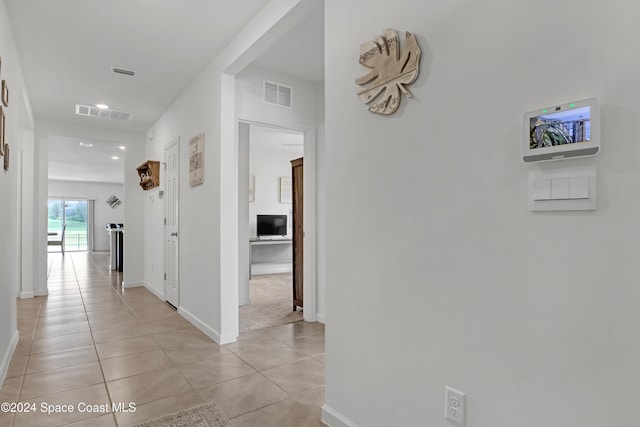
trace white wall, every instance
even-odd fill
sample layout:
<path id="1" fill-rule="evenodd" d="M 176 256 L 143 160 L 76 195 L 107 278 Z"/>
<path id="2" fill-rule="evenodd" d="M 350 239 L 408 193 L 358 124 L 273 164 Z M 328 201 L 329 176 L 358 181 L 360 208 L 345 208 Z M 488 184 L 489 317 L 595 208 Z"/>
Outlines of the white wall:
<path id="1" fill-rule="evenodd" d="M 252 146 L 250 152 L 250 174 L 255 176 L 255 201 L 249 204 L 249 221 L 250 237 L 255 238 L 257 234 L 257 215 L 267 214 L 271 215 L 276 214 L 287 215 L 287 237 L 292 238 L 292 203 L 280 203 L 281 192 L 280 181 L 283 177 L 291 179 L 291 160 L 302 157 L 302 153 L 293 153 L 276 149 L 264 148 L 256 148 Z M 259 245 L 252 248 L 253 274 L 268 274 L 274 272 L 284 272 L 292 270 L 292 245 Z M 275 265 L 257 265 L 255 263 L 270 263 Z M 304 139 L 301 134 L 300 139 Z M 280 264 L 288 264 L 284 266 Z"/>
<path id="2" fill-rule="evenodd" d="M 22 238 L 22 219 L 23 205 L 22 190 L 24 186 L 32 197 L 34 195 L 33 180 L 21 180 L 22 172 L 33 177 L 34 150 L 34 129 L 31 108 L 25 86 L 19 58 L 13 37 L 4 1 L 0 5 L 0 51 L 2 58 L 1 79 L 6 80 L 10 90 L 9 107 L 4 107 L 5 119 L 5 140 L 10 146 L 10 165 L 8 173 L 0 168 L 0 193 L 1 197 L 0 226 L 0 384 L 4 380 L 13 351 L 18 341 L 16 300 L 23 281 L 22 270 L 23 243 Z M 31 258 L 33 254 L 33 240 L 25 249 Z M 34 199 L 31 197 L 25 203 L 32 211 Z M 33 290 L 33 276 L 31 276 L 29 284 Z M 1 165 L 5 158 L 0 158 Z"/>
<path id="3" fill-rule="evenodd" d="M 317 320 L 322 323 L 326 322 L 326 250 L 326 219 L 327 209 L 326 205 L 327 197 L 326 184 L 327 180 L 328 166 L 325 156 L 325 146 L 326 142 L 325 131 L 325 116 L 324 85 L 317 87 L 318 98 L 321 108 L 318 108 L 316 149 L 316 169 L 317 175 L 316 180 L 317 186 L 316 190 L 317 204 L 316 230 L 317 240 Z"/>
<path id="4" fill-rule="evenodd" d="M 294 78 L 285 74 L 254 65 L 250 65 L 236 75 L 236 111 L 239 118 L 248 121 L 267 124 L 293 130 L 303 131 L 308 128 L 315 126 L 318 106 L 317 101 L 316 84 Z M 291 87 L 292 91 L 292 105 L 290 109 L 263 102 L 263 84 L 265 80 Z M 291 59 L 295 61 L 293 53 Z"/>
<path id="5" fill-rule="evenodd" d="M 124 260 L 123 283 L 124 287 L 143 285 L 145 277 L 144 266 L 144 244 L 146 240 L 145 228 L 146 220 L 144 216 L 144 192 L 139 185 L 139 178 L 136 168 L 146 160 L 145 152 L 144 135 L 131 135 L 129 141 L 134 142 L 126 145 L 127 149 L 125 156 L 124 203 Z"/>
<path id="6" fill-rule="evenodd" d="M 178 233 L 179 267 L 179 311 L 213 337 L 220 336 L 220 272 L 220 243 L 219 194 L 220 168 L 218 140 L 219 124 L 216 119 L 220 114 L 215 102 L 220 96 L 219 82 L 214 70 L 207 70 L 163 115 L 147 134 L 146 155 L 147 159 L 164 161 L 164 148 L 178 139 L 180 144 L 179 181 L 179 229 Z M 159 199 L 157 189 L 144 193 L 145 240 L 144 245 L 144 258 L 145 284 L 155 293 L 164 295 L 164 281 L 162 276 L 164 265 L 164 200 Z M 189 186 L 188 140 L 204 132 L 204 184 L 194 187 Z M 164 175 L 161 169 L 162 190 L 164 187 Z"/>
<path id="7" fill-rule="evenodd" d="M 250 236 L 255 238 L 257 233 L 256 224 L 258 214 L 282 214 L 288 216 L 287 229 L 287 235 L 291 237 L 291 215 L 292 203 L 281 203 L 280 194 L 280 178 L 285 177 L 291 179 L 291 160 L 301 157 L 299 154 L 271 149 L 254 148 L 252 147 L 250 151 L 250 174 L 255 176 L 255 201 L 249 204 L 249 216 Z"/>
<path id="8" fill-rule="evenodd" d="M 467 392 L 467 427 L 612 426 L 640 425 L 640 413 L 635 409 L 640 381 L 638 254 L 640 206 L 640 147 L 637 142 L 637 124 L 640 120 L 640 58 L 637 54 L 639 4 L 626 1 L 596 2 L 543 0 L 532 2 L 433 0 L 425 3 L 399 0 L 391 9 L 381 2 L 325 0 L 326 80 L 327 246 L 326 418 L 336 425 L 380 426 L 451 426 L 443 417 L 445 384 Z M 572 165 L 598 165 L 598 211 L 592 212 L 531 213 L 527 207 L 528 174 L 542 166 L 522 163 L 522 114 L 532 109 L 592 96 L 600 98 L 602 117 L 602 152 L 596 158 L 543 165 L 548 169 Z M 390 26 L 415 33 L 422 49 L 421 75 L 393 118 L 370 114 L 357 97 L 354 79 L 367 73 L 358 63 L 358 46 Z M 366 18 L 353 23 L 366 10 Z"/>
<path id="9" fill-rule="evenodd" d="M 120 184 L 98 183 L 55 180 L 48 180 L 48 190 L 49 198 L 84 199 L 90 199 L 94 200 L 94 224 L 93 231 L 94 241 L 93 250 L 98 251 L 109 251 L 109 238 L 108 234 L 105 230 L 105 223 L 124 223 L 124 203 L 114 209 L 105 201 L 110 197 L 115 196 L 122 201 L 124 200 L 124 185 Z"/>
<path id="10" fill-rule="evenodd" d="M 239 121 L 238 126 L 238 231 L 238 305 L 243 305 L 250 304 L 250 288 L 249 284 L 251 272 L 249 263 L 251 250 L 249 242 L 250 238 L 249 225 L 249 189 L 250 185 L 249 180 L 250 173 L 249 168 L 249 159 L 251 124 Z"/>

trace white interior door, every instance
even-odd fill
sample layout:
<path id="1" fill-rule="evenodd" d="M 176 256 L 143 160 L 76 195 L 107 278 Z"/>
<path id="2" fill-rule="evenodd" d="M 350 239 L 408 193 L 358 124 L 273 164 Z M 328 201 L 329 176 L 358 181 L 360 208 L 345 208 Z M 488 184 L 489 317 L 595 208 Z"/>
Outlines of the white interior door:
<path id="1" fill-rule="evenodd" d="M 179 277 L 178 273 L 179 259 L 178 243 L 179 239 L 178 206 L 179 184 L 179 143 L 177 142 L 165 150 L 166 169 L 165 208 L 166 221 L 165 232 L 165 297 L 167 301 L 175 307 L 179 307 Z"/>

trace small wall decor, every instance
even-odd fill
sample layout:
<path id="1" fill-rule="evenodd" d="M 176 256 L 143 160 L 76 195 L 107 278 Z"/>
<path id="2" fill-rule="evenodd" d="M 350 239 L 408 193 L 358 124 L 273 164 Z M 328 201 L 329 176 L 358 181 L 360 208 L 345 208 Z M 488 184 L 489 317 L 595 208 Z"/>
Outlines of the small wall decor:
<path id="1" fill-rule="evenodd" d="M 149 160 L 138 167 L 137 171 L 140 178 L 140 182 L 139 184 L 143 190 L 149 190 L 159 186 L 160 170 L 160 161 L 153 161 Z"/>
<path id="2" fill-rule="evenodd" d="M 113 195 L 107 199 L 106 202 L 112 209 L 116 209 L 118 207 L 122 204 L 121 200 L 114 195 Z"/>
<path id="3" fill-rule="evenodd" d="M 10 153 L 9 144 L 5 144 L 4 151 L 5 149 L 4 156 L 4 170 L 6 173 L 9 169 Z"/>
<path id="4" fill-rule="evenodd" d="M 5 117 L 3 108 L 0 105 L 0 156 L 4 156 L 5 144 Z"/>
<path id="5" fill-rule="evenodd" d="M 360 99 L 369 106 L 370 112 L 386 115 L 390 115 L 396 112 L 399 106 L 401 98 L 400 90 L 408 97 L 412 97 L 407 87 L 415 81 L 419 73 L 419 64 L 421 51 L 414 35 L 407 31 L 405 35 L 405 40 L 401 50 L 397 32 L 393 29 L 386 29 L 381 36 L 376 37 L 375 40 L 363 43 L 360 48 L 359 63 L 368 68 L 373 69 L 369 73 L 355 80 L 357 84 L 364 86 L 364 90 L 357 93 Z"/>
<path id="6" fill-rule="evenodd" d="M 291 177 L 280 177 L 280 203 L 292 203 L 292 182 Z"/>
<path id="7" fill-rule="evenodd" d="M 6 80 L 2 80 L 2 102 L 5 107 L 8 107 L 9 101 L 9 90 L 7 85 Z"/>
<path id="8" fill-rule="evenodd" d="M 189 142 L 189 182 L 192 187 L 198 185 L 203 184 L 204 180 L 203 169 L 204 165 L 203 163 L 204 157 L 203 153 L 204 145 L 204 134 L 202 133 L 192 138 Z"/>

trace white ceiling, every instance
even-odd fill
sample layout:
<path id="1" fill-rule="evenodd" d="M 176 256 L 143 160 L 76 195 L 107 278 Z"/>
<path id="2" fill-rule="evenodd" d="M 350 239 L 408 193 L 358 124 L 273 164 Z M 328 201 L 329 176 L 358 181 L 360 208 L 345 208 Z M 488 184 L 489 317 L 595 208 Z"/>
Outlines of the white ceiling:
<path id="1" fill-rule="evenodd" d="M 251 125 L 250 130 L 250 149 L 284 151 L 301 157 L 303 155 L 304 133 L 258 125 Z"/>
<path id="2" fill-rule="evenodd" d="M 54 0 L 5 0 L 22 65 L 28 92 L 36 119 L 95 127 L 137 132 L 145 132 L 170 105 L 269 0 Z M 258 65 L 288 74 L 298 79 L 317 82 L 323 80 L 323 17 L 321 9 L 266 52 L 256 61 Z M 50 178 L 91 181 L 122 182 L 123 173 L 114 168 L 110 155 L 84 172 L 74 167 L 75 172 L 69 171 L 67 158 L 76 158 L 90 151 L 96 156 L 99 150 L 78 150 L 76 140 L 60 135 L 51 137 Z M 119 121 L 76 116 L 75 104 L 92 105 L 103 102 L 116 110 L 134 113 L 132 121 Z M 136 77 L 131 77 L 110 73 L 111 66 L 136 70 Z M 86 141 L 95 143 L 94 149 L 108 143 L 92 140 L 92 135 L 86 135 Z M 111 169 L 112 175 L 107 177 L 94 172 Z"/>
<path id="3" fill-rule="evenodd" d="M 124 157 L 126 153 L 126 147 L 121 144 L 105 141 L 79 139 L 60 136 L 49 136 L 49 171 L 48 175 L 49 179 L 58 180 L 91 182 L 112 183 L 123 183 L 124 171 Z M 85 144 L 92 144 L 92 148 L 80 146 L 81 142 Z M 120 157 L 115 160 L 111 157 Z M 125 147 L 123 151 L 120 147 Z"/>

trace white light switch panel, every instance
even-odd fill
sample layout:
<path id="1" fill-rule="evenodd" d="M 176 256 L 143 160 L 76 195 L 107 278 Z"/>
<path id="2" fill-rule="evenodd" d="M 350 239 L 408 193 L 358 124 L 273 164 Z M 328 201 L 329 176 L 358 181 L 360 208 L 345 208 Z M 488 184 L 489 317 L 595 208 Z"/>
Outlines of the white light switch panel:
<path id="1" fill-rule="evenodd" d="M 529 190 L 528 205 L 530 211 L 566 211 L 597 210 L 597 173 L 596 164 L 591 165 L 554 167 L 537 167 L 529 172 Z M 550 188 L 546 187 L 548 182 Z"/>
<path id="2" fill-rule="evenodd" d="M 534 189 L 533 200 L 550 200 L 551 196 L 551 179 L 536 179 L 534 182 Z"/>
<path id="3" fill-rule="evenodd" d="M 565 200 L 569 199 L 569 186 L 570 178 L 555 178 L 551 180 L 551 200 Z"/>
<path id="4" fill-rule="evenodd" d="M 589 177 L 570 177 L 569 194 L 569 199 L 589 199 Z"/>

